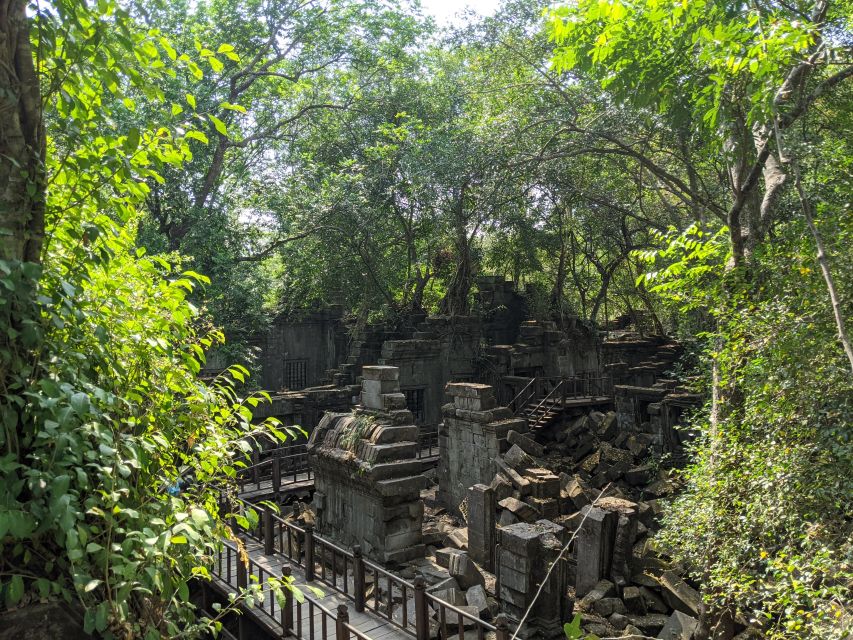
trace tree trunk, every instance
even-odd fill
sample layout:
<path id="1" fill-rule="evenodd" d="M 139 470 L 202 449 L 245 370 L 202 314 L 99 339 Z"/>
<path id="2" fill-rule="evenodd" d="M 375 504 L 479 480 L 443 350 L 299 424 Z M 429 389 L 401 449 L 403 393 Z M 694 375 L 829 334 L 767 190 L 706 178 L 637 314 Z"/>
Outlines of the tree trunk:
<path id="1" fill-rule="evenodd" d="M 560 249 L 557 270 L 553 289 L 551 295 L 551 310 L 559 314 L 562 319 L 563 311 L 563 297 L 565 289 L 567 266 L 567 248 L 564 230 L 563 209 L 559 206 L 556 208 Z"/>
<path id="2" fill-rule="evenodd" d="M 44 171 L 45 137 L 41 114 L 41 97 L 29 37 L 29 25 L 26 14 L 27 0 L 0 0 L 0 259 L 40 263 L 44 232 L 44 196 L 45 182 Z"/>

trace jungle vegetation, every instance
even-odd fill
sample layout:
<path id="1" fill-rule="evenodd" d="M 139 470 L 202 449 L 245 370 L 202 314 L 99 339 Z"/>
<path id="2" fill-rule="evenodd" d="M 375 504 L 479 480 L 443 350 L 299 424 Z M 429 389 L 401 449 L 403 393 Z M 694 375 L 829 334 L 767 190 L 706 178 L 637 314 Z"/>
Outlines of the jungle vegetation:
<path id="1" fill-rule="evenodd" d="M 703 638 L 723 616 L 736 616 L 767 638 L 849 638 L 853 632 L 853 253 L 853 4 L 847 0 L 579 0 L 556 4 L 535 0 L 506 0 L 492 18 L 475 17 L 442 29 L 408 0 L 0 0 L 0 610 L 56 598 L 81 610 L 87 629 L 113 638 L 195 637 L 218 622 L 197 616 L 189 599 L 189 580 L 208 577 L 211 552 L 231 531 L 216 510 L 217 483 L 234 476 L 241 447 L 258 434 L 287 438 L 275 423 L 252 424 L 250 410 L 265 398 L 251 393 L 252 339 L 276 314 L 339 302 L 357 323 L 380 317 L 392 322 L 412 311 L 469 314 L 478 274 L 501 274 L 526 287 L 531 308 L 540 318 L 579 318 L 594 324 L 637 309 L 691 345 L 698 363 L 690 383 L 709 398 L 690 426 L 701 432 L 657 543 L 703 585 Z M 212 348 L 235 364 L 211 382 L 197 376 Z M 176 493 L 168 489 L 191 475 L 192 489 Z"/>

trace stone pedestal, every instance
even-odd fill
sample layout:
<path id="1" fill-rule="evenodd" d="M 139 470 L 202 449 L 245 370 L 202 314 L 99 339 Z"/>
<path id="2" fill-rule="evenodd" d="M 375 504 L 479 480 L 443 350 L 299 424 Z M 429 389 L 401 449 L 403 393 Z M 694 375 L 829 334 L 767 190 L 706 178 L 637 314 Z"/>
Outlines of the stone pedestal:
<path id="1" fill-rule="evenodd" d="M 444 391 L 453 398 L 453 402 L 445 405 L 442 409 L 444 422 L 439 427 L 439 486 L 438 499 L 451 511 L 458 512 L 459 506 L 467 496 L 468 488 L 476 484 L 490 483 L 497 472 L 496 457 L 508 449 L 507 434 L 510 430 L 527 432 L 527 421 L 522 418 L 513 418 L 509 408 L 497 406 L 493 388 L 488 385 L 469 383 L 448 383 Z"/>
<path id="2" fill-rule="evenodd" d="M 526 638 L 533 631 L 546 638 L 562 636 L 562 623 L 571 617 L 566 594 L 568 583 L 567 563 L 563 561 L 557 562 L 546 582 L 548 568 L 555 563 L 563 544 L 562 539 L 564 528 L 550 521 L 540 520 L 533 524 L 519 523 L 501 528 L 499 533 L 500 541 L 498 564 L 499 586 L 498 596 L 502 610 L 515 620 L 519 621 L 536 596 L 540 584 L 545 582 L 541 592 L 527 620 Z"/>
<path id="3" fill-rule="evenodd" d="M 308 445 L 309 463 L 315 475 L 314 506 L 318 533 L 346 546 L 360 544 L 366 556 L 384 563 L 399 562 L 423 556 L 425 550 L 422 540 L 423 505 L 419 494 L 425 483 L 417 456 L 417 428 L 413 423 L 411 412 L 405 409 L 405 398 L 399 391 L 396 367 L 363 367 L 362 404 L 347 414 L 327 414 L 313 432 Z"/>

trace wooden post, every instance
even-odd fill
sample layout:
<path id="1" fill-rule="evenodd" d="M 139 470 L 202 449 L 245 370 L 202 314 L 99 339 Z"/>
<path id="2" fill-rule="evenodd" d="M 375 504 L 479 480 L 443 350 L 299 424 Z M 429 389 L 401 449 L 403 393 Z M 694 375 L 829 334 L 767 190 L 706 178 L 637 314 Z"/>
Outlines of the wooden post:
<path id="1" fill-rule="evenodd" d="M 281 623 L 286 635 L 293 630 L 294 598 L 290 579 L 292 572 L 289 563 L 282 566 L 282 576 L 285 582 L 284 593 L 284 604 L 281 611 Z"/>
<path id="2" fill-rule="evenodd" d="M 263 531 L 264 553 L 266 555 L 272 555 L 275 553 L 274 544 L 272 508 L 268 505 L 265 505 L 262 516 Z"/>
<path id="3" fill-rule="evenodd" d="M 275 454 L 272 461 L 272 479 L 271 479 L 273 491 L 276 497 L 279 495 L 281 486 L 281 462 L 278 454 Z"/>
<path id="4" fill-rule="evenodd" d="M 306 581 L 310 582 L 314 580 L 314 540 L 313 525 L 306 523 L 304 528 L 305 532 L 305 571 Z"/>
<path id="5" fill-rule="evenodd" d="M 428 608 L 427 603 L 425 579 L 421 576 L 417 576 L 414 581 L 415 620 L 416 636 L 416 640 L 428 640 L 429 634 Z"/>
<path id="6" fill-rule="evenodd" d="M 248 588 L 248 572 L 247 567 L 238 553 L 236 556 L 235 560 L 237 564 L 236 571 L 237 588 Z"/>
<path id="7" fill-rule="evenodd" d="M 365 609 L 365 570 L 363 556 L 360 545 L 353 546 L 354 565 L 353 569 L 354 589 L 355 612 L 362 613 Z"/>
<path id="8" fill-rule="evenodd" d="M 256 486 L 259 482 L 259 472 L 258 465 L 260 461 L 259 451 L 253 448 L 251 456 L 252 468 L 253 468 L 252 475 L 252 479 Z"/>
<path id="9" fill-rule="evenodd" d="M 510 634 L 508 622 L 505 614 L 501 613 L 496 618 L 496 640 L 509 640 Z"/>
<path id="10" fill-rule="evenodd" d="M 346 625 L 349 623 L 348 607 L 344 604 L 340 604 L 337 611 L 336 630 L 336 640 L 349 640 L 349 630 Z"/>

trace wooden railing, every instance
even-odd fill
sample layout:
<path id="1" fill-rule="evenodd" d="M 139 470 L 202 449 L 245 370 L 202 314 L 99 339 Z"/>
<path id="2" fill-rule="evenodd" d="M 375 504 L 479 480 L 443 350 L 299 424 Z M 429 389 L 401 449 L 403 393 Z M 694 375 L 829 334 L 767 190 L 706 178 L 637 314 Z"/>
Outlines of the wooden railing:
<path id="1" fill-rule="evenodd" d="M 230 586 L 234 585 L 238 589 L 246 589 L 252 582 L 261 586 L 261 598 L 250 611 L 283 628 L 282 636 L 291 635 L 300 640 L 371 640 L 368 636 L 350 624 L 348 606 L 341 603 L 334 613 L 303 592 L 298 600 L 294 595 L 293 587 L 281 586 L 281 601 L 269 584 L 269 578 L 276 578 L 284 585 L 289 582 L 292 574 L 290 565 L 283 564 L 279 575 L 275 575 L 250 558 L 245 562 L 236 546 L 225 541 L 215 560 L 214 572 Z M 244 640 L 247 635 L 244 625 L 240 623 L 237 637 L 228 632 L 228 637 Z"/>
<path id="2" fill-rule="evenodd" d="M 308 455 L 304 445 L 296 445 L 292 447 L 282 448 L 282 453 L 276 452 L 253 464 L 240 470 L 237 475 L 238 492 L 259 491 L 264 487 L 266 482 L 271 482 L 273 492 L 278 493 L 282 487 L 313 479 L 313 475 L 308 460 Z M 290 453 L 283 453 L 284 450 L 290 450 Z"/>
<path id="3" fill-rule="evenodd" d="M 460 639 L 464 640 L 464 630 L 477 629 L 478 640 L 482 640 L 487 633 L 495 632 L 498 640 L 508 640 L 508 629 L 505 623 L 499 621 L 493 625 L 454 606 L 426 592 L 426 583 L 420 577 L 411 582 L 395 575 L 364 557 L 359 546 L 355 546 L 352 552 L 316 535 L 311 524 L 300 526 L 279 516 L 268 504 L 260 508 L 243 501 L 238 501 L 238 508 L 244 513 L 247 508 L 260 512 L 257 529 L 246 533 L 263 543 L 265 556 L 280 554 L 291 564 L 301 567 L 307 582 L 318 582 L 352 600 L 356 613 L 369 612 L 383 619 L 417 640 L 429 640 L 429 618 L 433 613 L 447 639 L 458 632 Z M 268 615 L 275 613 L 273 605 Z"/>

